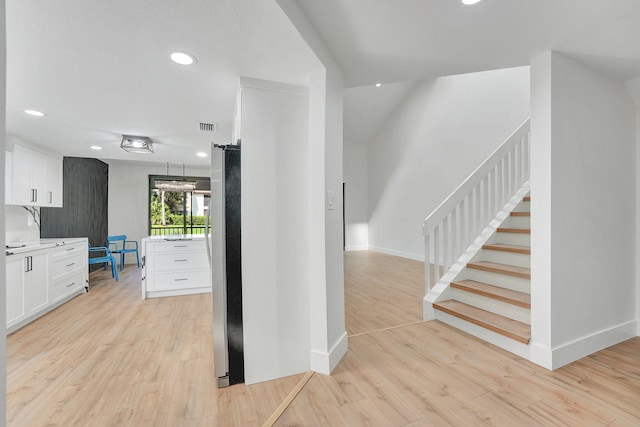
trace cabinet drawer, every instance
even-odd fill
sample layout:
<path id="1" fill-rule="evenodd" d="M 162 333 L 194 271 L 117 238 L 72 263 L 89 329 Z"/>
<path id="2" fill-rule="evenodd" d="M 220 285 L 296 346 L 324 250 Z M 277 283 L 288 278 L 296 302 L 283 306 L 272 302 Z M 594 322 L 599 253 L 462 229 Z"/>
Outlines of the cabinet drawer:
<path id="1" fill-rule="evenodd" d="M 208 263 L 205 251 L 198 251 L 200 252 L 168 253 L 157 253 L 152 255 L 150 262 L 151 262 L 153 271 L 163 271 L 184 270 L 201 269 L 208 268 Z"/>
<path id="2" fill-rule="evenodd" d="M 84 267 L 84 257 L 82 253 L 77 252 L 73 254 L 73 255 L 61 258 L 54 258 L 52 264 L 52 273 L 54 279 L 60 276 L 76 270 L 80 269 Z"/>
<path id="3" fill-rule="evenodd" d="M 192 241 L 184 240 L 182 241 L 167 241 L 155 242 L 151 244 L 147 244 L 147 250 L 149 253 L 166 252 L 176 252 L 174 253 L 205 250 L 205 241 Z"/>
<path id="4" fill-rule="evenodd" d="M 73 256 L 77 254 L 82 254 L 87 251 L 87 245 L 82 243 L 75 243 L 77 244 L 72 244 L 60 246 L 52 250 L 52 257 L 54 260 L 59 258 L 63 258 Z"/>
<path id="5" fill-rule="evenodd" d="M 163 273 L 156 273 L 154 276 L 154 290 L 169 290 L 190 288 L 199 287 L 205 287 L 209 286 L 209 269 L 205 270 L 200 270 L 179 272 Z"/>
<path id="6" fill-rule="evenodd" d="M 55 280 L 52 285 L 51 296 L 52 302 L 64 296 L 85 286 L 84 275 L 84 271 L 81 271 L 66 278 Z"/>

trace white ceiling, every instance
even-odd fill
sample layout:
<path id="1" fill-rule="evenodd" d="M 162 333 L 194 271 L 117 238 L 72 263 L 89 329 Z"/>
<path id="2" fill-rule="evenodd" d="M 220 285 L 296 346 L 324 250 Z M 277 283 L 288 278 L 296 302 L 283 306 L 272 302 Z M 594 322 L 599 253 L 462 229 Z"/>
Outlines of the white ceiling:
<path id="1" fill-rule="evenodd" d="M 422 79 L 431 77 L 526 65 L 534 58 L 551 49 L 571 54 L 594 64 L 619 79 L 628 80 L 640 74 L 640 0 L 486 0 L 473 6 L 463 6 L 459 0 L 298 0 L 303 9 L 322 36 L 344 71 L 346 87 L 370 85 L 379 82 L 392 82 Z"/>
<path id="2" fill-rule="evenodd" d="M 274 0 L 107 0 L 7 0 L 7 132 L 70 156 L 207 165 L 209 160 L 196 157 L 196 151 L 208 151 L 209 142 L 229 143 L 238 77 L 242 76 L 305 85 L 310 71 L 320 64 Z M 415 80 L 440 76 L 530 64 L 531 59 L 551 49 L 564 52 L 626 82 L 640 75 L 640 0 L 487 0 L 475 6 L 463 7 L 458 0 L 298 0 L 345 72 L 345 141 L 366 142 L 409 92 Z M 156 142 L 153 156 L 129 154 L 118 148 L 122 134 L 148 135 Z M 175 50 L 189 51 L 199 59 L 194 67 L 181 67 L 169 61 L 168 53 Z M 197 121 L 216 122 L 221 128 L 214 134 L 198 131 Z M 27 107 L 47 112 L 44 118 L 35 118 L 22 113 Z M 89 149 L 90 144 L 105 147 L 100 153 Z M 377 81 L 385 83 L 380 89 L 370 86 Z"/>
<path id="3" fill-rule="evenodd" d="M 239 76 L 257 78 L 307 86 L 309 72 L 319 67 L 319 62 L 274 0 L 108 0 L 6 0 L 7 37 L 7 131 L 21 138 L 70 156 L 207 165 L 210 161 L 196 156 L 197 151 L 209 152 L 209 142 L 228 143 L 231 138 L 231 126 Z M 155 140 L 155 155 L 129 154 L 118 148 L 122 134 L 145 135 Z M 189 67 L 179 66 L 169 61 L 168 54 L 175 50 L 187 51 L 197 57 L 197 65 Z M 220 129 L 216 134 L 201 132 L 196 125 L 200 121 L 219 123 Z M 36 118 L 22 113 L 29 108 L 46 112 L 46 117 Z M 89 145 L 101 145 L 104 149 L 98 152 L 90 149 Z"/>
<path id="4" fill-rule="evenodd" d="M 348 88 L 344 90 L 344 132 L 343 136 L 345 143 L 368 143 L 382 124 L 397 107 L 413 88 L 416 82 L 401 82 L 382 85 L 381 87 L 367 86 Z"/>

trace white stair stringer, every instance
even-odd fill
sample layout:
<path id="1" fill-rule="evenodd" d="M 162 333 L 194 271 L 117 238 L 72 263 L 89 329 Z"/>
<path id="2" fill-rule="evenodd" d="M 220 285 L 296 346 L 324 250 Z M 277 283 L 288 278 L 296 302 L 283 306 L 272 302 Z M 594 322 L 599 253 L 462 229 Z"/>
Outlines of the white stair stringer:
<path id="1" fill-rule="evenodd" d="M 438 312 L 438 318 L 432 304 L 434 303 L 446 300 L 451 298 L 451 293 L 450 283 L 466 269 L 466 265 L 482 250 L 482 246 L 488 242 L 496 232 L 497 228 L 501 227 L 510 214 L 520 203 L 530 190 L 530 184 L 527 180 L 503 208 L 498 213 L 490 223 L 475 240 L 473 244 L 467 249 L 441 278 L 428 292 L 423 301 L 423 319 L 426 320 L 440 319 L 444 313 Z M 528 239 L 523 239 L 512 242 L 502 242 L 505 243 L 524 245 L 529 245 L 530 239 L 530 235 L 522 234 Z M 524 292 L 522 284 L 520 286 L 506 287 L 516 290 Z M 463 320 L 455 318 L 463 323 L 470 323 Z M 519 278 L 511 277 L 507 279 L 517 279 Z M 475 279 L 473 280 L 484 281 L 482 279 Z M 512 234 L 510 233 L 499 233 L 502 234 Z M 491 282 L 483 281 L 487 284 Z M 453 316 L 446 316 L 453 318 Z"/>

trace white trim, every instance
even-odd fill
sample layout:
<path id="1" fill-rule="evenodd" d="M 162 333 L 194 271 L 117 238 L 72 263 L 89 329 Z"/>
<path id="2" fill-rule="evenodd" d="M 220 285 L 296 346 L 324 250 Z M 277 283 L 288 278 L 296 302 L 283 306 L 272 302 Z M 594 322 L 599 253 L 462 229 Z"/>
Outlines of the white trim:
<path id="1" fill-rule="evenodd" d="M 198 287 L 181 289 L 169 290 L 165 290 L 151 291 L 147 290 L 145 294 L 143 299 L 155 298 L 159 297 L 180 296 L 198 294 L 208 293 L 212 293 L 212 286 L 206 287 Z"/>
<path id="2" fill-rule="evenodd" d="M 554 370 L 579 359 L 606 348 L 631 338 L 637 336 L 638 320 L 632 320 L 606 329 L 586 336 L 554 348 L 552 351 L 552 365 L 550 368 Z"/>
<path id="3" fill-rule="evenodd" d="M 547 369 L 551 370 L 553 365 L 552 356 L 552 352 L 550 348 L 542 345 L 536 342 L 532 339 L 530 343 L 530 356 L 529 360 L 534 363 Z"/>
<path id="4" fill-rule="evenodd" d="M 307 87 L 289 84 L 258 79 L 245 77 L 241 77 L 239 84 L 241 88 L 250 88 L 276 91 L 298 95 L 302 95 L 309 96 L 309 90 Z"/>
<path id="5" fill-rule="evenodd" d="M 72 299 L 79 295 L 87 293 L 87 292 L 84 286 L 83 286 L 75 291 L 59 300 L 47 307 L 43 310 L 23 319 L 9 327 L 6 328 L 6 334 L 11 333 L 23 327 L 68 302 Z"/>
<path id="6" fill-rule="evenodd" d="M 373 246 L 369 246 L 369 250 L 383 253 L 395 256 L 397 256 L 414 260 L 424 262 L 424 254 L 415 254 L 402 251 L 399 251 L 391 249 L 377 247 Z"/>
<path id="7" fill-rule="evenodd" d="M 367 245 L 356 245 L 354 246 L 346 246 L 345 249 L 346 252 L 353 251 L 365 251 L 370 250 L 369 246 Z"/>
<path id="8" fill-rule="evenodd" d="M 348 338 L 346 330 L 342 335 L 327 353 L 314 350 L 311 351 L 310 360 L 310 364 L 311 370 L 327 375 L 330 375 L 333 370 L 348 350 Z"/>

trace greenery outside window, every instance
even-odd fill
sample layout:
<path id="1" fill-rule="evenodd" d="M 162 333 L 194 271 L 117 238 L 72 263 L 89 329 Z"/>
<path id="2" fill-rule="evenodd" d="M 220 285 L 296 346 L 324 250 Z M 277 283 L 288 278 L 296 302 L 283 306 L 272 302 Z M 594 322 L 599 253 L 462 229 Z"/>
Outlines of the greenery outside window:
<path id="1" fill-rule="evenodd" d="M 205 234 L 205 219 L 210 201 L 210 179 L 206 177 L 193 177 L 158 175 L 149 175 L 149 235 L 176 235 Z"/>

